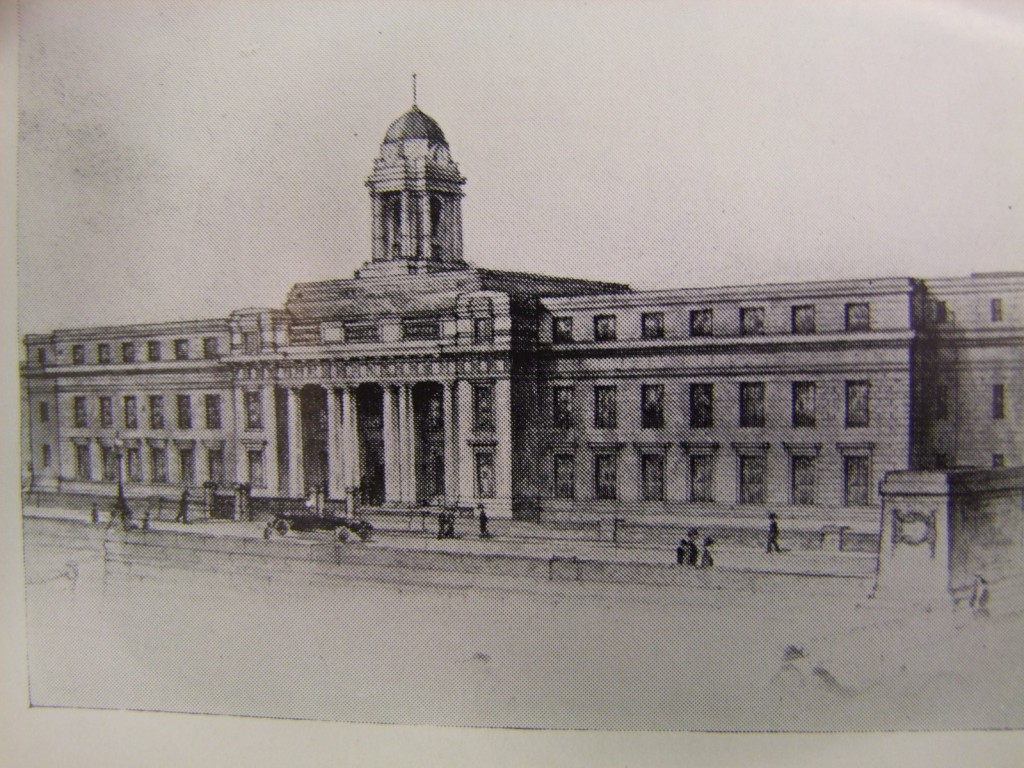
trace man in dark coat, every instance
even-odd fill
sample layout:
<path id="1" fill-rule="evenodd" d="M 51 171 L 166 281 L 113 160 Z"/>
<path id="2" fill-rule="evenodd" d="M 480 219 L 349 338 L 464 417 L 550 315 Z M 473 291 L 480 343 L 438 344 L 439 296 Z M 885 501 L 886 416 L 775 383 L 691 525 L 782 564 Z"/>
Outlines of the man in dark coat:
<path id="1" fill-rule="evenodd" d="M 698 545 L 698 529 L 690 529 L 688 533 L 689 545 L 688 564 L 692 567 L 698 567 L 698 563 L 700 552 Z"/>
<path id="2" fill-rule="evenodd" d="M 483 504 L 478 505 L 480 538 L 490 538 L 490 534 L 488 530 L 488 518 Z"/>
<path id="3" fill-rule="evenodd" d="M 780 553 L 779 538 L 780 532 L 777 515 L 774 513 L 769 514 L 769 524 L 767 548 L 767 553 Z"/>
<path id="4" fill-rule="evenodd" d="M 189 492 L 187 488 L 183 490 L 180 500 L 178 513 L 175 519 L 175 522 L 188 523 Z"/>

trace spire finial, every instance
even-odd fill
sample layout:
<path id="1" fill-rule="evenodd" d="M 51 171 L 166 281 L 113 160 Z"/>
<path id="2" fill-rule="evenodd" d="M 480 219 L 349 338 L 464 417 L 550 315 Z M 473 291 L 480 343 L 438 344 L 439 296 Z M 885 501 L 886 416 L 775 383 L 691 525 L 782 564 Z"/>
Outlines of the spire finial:
<path id="1" fill-rule="evenodd" d="M 412 83 L 413 105 L 414 107 L 417 106 L 417 85 L 416 81 L 417 77 L 415 72 L 412 75 Z"/>

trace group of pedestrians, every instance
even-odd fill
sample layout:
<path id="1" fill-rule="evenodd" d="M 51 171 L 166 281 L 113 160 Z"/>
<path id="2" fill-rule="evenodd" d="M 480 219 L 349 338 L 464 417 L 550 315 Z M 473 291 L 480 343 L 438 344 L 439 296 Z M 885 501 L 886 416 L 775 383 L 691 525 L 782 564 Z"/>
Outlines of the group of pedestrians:
<path id="1" fill-rule="evenodd" d="M 689 566 L 695 568 L 711 568 L 714 564 L 711 547 L 714 543 L 714 538 L 705 535 L 701 541 L 698 529 L 689 529 L 686 536 L 680 539 L 679 545 L 676 550 L 677 564 Z"/>
<path id="2" fill-rule="evenodd" d="M 438 515 L 438 539 L 453 539 L 458 537 L 455 531 L 455 523 L 456 513 L 452 510 L 442 510 Z M 478 513 L 479 533 L 480 538 L 491 538 L 492 535 L 488 529 L 489 520 L 484 507 L 481 503 L 477 508 Z"/>

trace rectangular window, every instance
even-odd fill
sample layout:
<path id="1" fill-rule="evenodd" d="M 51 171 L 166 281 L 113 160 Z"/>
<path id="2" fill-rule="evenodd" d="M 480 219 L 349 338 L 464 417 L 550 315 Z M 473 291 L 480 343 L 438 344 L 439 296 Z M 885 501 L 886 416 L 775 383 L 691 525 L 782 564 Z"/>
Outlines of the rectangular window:
<path id="1" fill-rule="evenodd" d="M 45 366 L 47 362 L 47 353 L 45 348 L 37 348 L 36 352 L 37 360 L 38 365 Z"/>
<path id="2" fill-rule="evenodd" d="M 928 314 L 928 320 L 933 324 L 941 324 L 947 322 L 948 310 L 946 303 L 942 301 L 932 300 L 927 301 L 926 309 Z"/>
<path id="3" fill-rule="evenodd" d="M 762 455 L 749 455 L 740 457 L 740 504 L 763 504 L 765 499 L 766 458 Z"/>
<path id="4" fill-rule="evenodd" d="M 990 304 L 990 316 L 992 322 L 999 322 L 1003 320 L 1003 300 L 1000 298 L 992 298 Z"/>
<path id="5" fill-rule="evenodd" d="M 475 473 L 477 496 L 479 498 L 495 498 L 495 486 L 494 459 L 493 452 L 488 451 L 475 453 Z"/>
<path id="6" fill-rule="evenodd" d="M 474 343 L 479 344 L 489 344 L 494 342 L 494 323 L 493 318 L 488 317 L 474 318 Z"/>
<path id="7" fill-rule="evenodd" d="M 192 425 L 192 418 L 191 397 L 187 394 L 180 394 L 176 396 L 177 414 L 177 424 L 180 429 L 191 429 Z"/>
<path id="8" fill-rule="evenodd" d="M 246 429 L 261 429 L 263 420 L 261 391 L 255 390 L 253 391 L 245 391 L 243 394 L 243 405 L 245 413 L 246 425 Z"/>
<path id="9" fill-rule="evenodd" d="M 76 478 L 82 480 L 90 480 L 92 476 L 91 469 L 91 463 L 90 446 L 87 444 L 76 444 Z"/>
<path id="10" fill-rule="evenodd" d="M 224 452 L 222 448 L 208 449 L 207 460 L 208 476 L 210 481 L 221 486 L 225 482 L 224 463 Z"/>
<path id="11" fill-rule="evenodd" d="M 39 405 L 39 418 L 40 422 L 47 423 L 49 420 L 49 408 L 47 402 L 40 402 Z"/>
<path id="12" fill-rule="evenodd" d="M 845 456 L 844 461 L 844 502 L 846 506 L 866 506 L 868 502 L 869 476 L 869 456 Z"/>
<path id="13" fill-rule="evenodd" d="M 617 332 L 616 317 L 613 315 L 599 315 L 594 317 L 594 337 L 595 341 L 612 341 L 617 339 Z"/>
<path id="14" fill-rule="evenodd" d="M 552 416 L 553 426 L 560 428 L 568 428 L 572 426 L 574 421 L 574 387 L 570 386 L 555 386 L 552 390 Z"/>
<path id="15" fill-rule="evenodd" d="M 664 385 L 642 385 L 641 392 L 641 427 L 659 429 L 664 427 Z"/>
<path id="16" fill-rule="evenodd" d="M 186 486 L 194 486 L 196 482 L 195 449 L 191 447 L 181 447 L 179 450 L 179 460 L 181 483 Z"/>
<path id="17" fill-rule="evenodd" d="M 617 427 L 617 387 L 613 385 L 603 385 L 594 387 L 594 428 L 613 429 Z"/>
<path id="18" fill-rule="evenodd" d="M 664 456 L 660 454 L 649 454 L 641 456 L 642 499 L 648 501 L 664 501 Z"/>
<path id="19" fill-rule="evenodd" d="M 402 327 L 403 331 L 403 338 L 409 340 L 429 340 L 438 339 L 440 335 L 440 324 L 435 321 L 411 321 L 403 323 Z"/>
<path id="20" fill-rule="evenodd" d="M 123 401 L 124 409 L 124 424 L 126 429 L 135 429 L 138 427 L 137 404 L 136 396 L 125 396 Z"/>
<path id="21" fill-rule="evenodd" d="M 575 458 L 572 454 L 554 455 L 554 497 L 558 499 L 575 499 Z"/>
<path id="22" fill-rule="evenodd" d="M 163 406 L 163 395 L 150 395 L 149 400 L 150 418 L 149 420 L 151 429 L 161 429 L 165 426 Z"/>
<path id="23" fill-rule="evenodd" d="M 705 309 L 692 310 L 690 313 L 690 335 L 693 337 L 709 337 L 713 336 L 713 310 L 709 308 Z"/>
<path id="24" fill-rule="evenodd" d="M 553 341 L 556 343 L 572 342 L 574 340 L 573 317 L 556 317 L 553 321 L 552 333 Z"/>
<path id="25" fill-rule="evenodd" d="M 265 483 L 264 476 L 264 452 L 261 450 L 249 450 L 247 453 L 247 460 L 248 482 L 252 487 L 257 488 L 264 487 Z"/>
<path id="26" fill-rule="evenodd" d="M 117 480 L 117 454 L 112 446 L 101 445 L 102 477 L 103 481 L 113 481 Z"/>
<path id="27" fill-rule="evenodd" d="M 643 339 L 661 339 L 665 337 L 664 318 L 664 314 L 660 312 L 643 313 L 641 317 L 641 334 Z"/>
<path id="28" fill-rule="evenodd" d="M 761 307 L 740 308 L 740 323 L 742 335 L 764 335 L 766 331 L 765 318 L 765 309 Z"/>
<path id="29" fill-rule="evenodd" d="M 217 337 L 205 337 L 203 340 L 203 355 L 204 359 L 217 359 L 219 356 L 219 345 Z"/>
<path id="30" fill-rule="evenodd" d="M 944 420 L 948 418 L 949 408 L 949 387 L 943 383 L 939 383 L 935 389 L 935 418 L 938 420 Z"/>
<path id="31" fill-rule="evenodd" d="M 740 383 L 740 427 L 765 427 L 765 383 L 755 382 L 757 383 Z"/>
<path id="32" fill-rule="evenodd" d="M 997 453 L 992 455 L 992 468 L 1000 468 L 1005 466 L 1005 458 L 1004 454 Z M 44 446 L 45 449 L 47 446 Z"/>
<path id="33" fill-rule="evenodd" d="M 1001 420 L 1005 418 L 1005 386 L 1002 384 L 994 384 L 992 388 L 992 418 L 995 420 Z"/>
<path id="34" fill-rule="evenodd" d="M 870 422 L 870 383 L 865 381 L 846 381 L 846 427 L 868 427 Z"/>
<path id="35" fill-rule="evenodd" d="M 713 483 L 713 455 L 690 455 L 690 484 L 691 492 L 690 497 L 692 502 L 714 502 Z"/>
<path id="36" fill-rule="evenodd" d="M 814 334 L 816 331 L 815 305 L 798 305 L 792 307 L 791 324 L 791 329 L 793 334 Z"/>
<path id="37" fill-rule="evenodd" d="M 260 336 L 257 332 L 249 331 L 242 332 L 242 341 L 243 353 L 251 355 L 258 354 L 261 350 L 261 341 Z M 351 338 L 349 329 L 346 325 L 346 340 L 354 341 L 371 340 L 376 340 L 376 328 L 374 327 L 373 339 L 369 339 Z"/>
<path id="38" fill-rule="evenodd" d="M 72 346 L 72 361 L 74 365 L 84 365 L 86 361 L 85 358 L 85 345 L 77 344 Z"/>
<path id="39" fill-rule="evenodd" d="M 595 459 L 595 495 L 596 499 L 613 500 L 617 498 L 617 458 L 615 454 L 596 454 Z"/>
<path id="40" fill-rule="evenodd" d="M 160 361 L 162 356 L 161 343 L 160 341 L 152 340 L 147 343 L 147 352 L 148 360 L 152 362 Z"/>
<path id="41" fill-rule="evenodd" d="M 111 349 L 109 343 L 100 343 L 97 347 L 97 359 L 99 364 L 109 364 L 112 362 L 111 357 Z"/>
<path id="42" fill-rule="evenodd" d="M 711 428 L 713 424 L 713 384 L 707 383 L 690 384 L 689 402 L 690 406 L 690 428 Z"/>
<path id="43" fill-rule="evenodd" d="M 150 448 L 151 454 L 151 472 L 152 481 L 163 483 L 168 482 L 168 465 L 166 448 L 154 446 Z"/>
<path id="44" fill-rule="evenodd" d="M 796 505 L 815 505 L 815 458 L 810 456 L 792 456 L 792 503 Z"/>
<path id="45" fill-rule="evenodd" d="M 473 388 L 473 401 L 474 429 L 487 431 L 495 429 L 494 396 L 493 385 L 477 384 Z"/>
<path id="46" fill-rule="evenodd" d="M 189 360 L 189 341 L 186 339 L 176 339 L 174 342 L 174 354 L 176 360 Z"/>
<path id="47" fill-rule="evenodd" d="M 138 447 L 128 447 L 125 452 L 126 472 L 128 481 L 133 482 L 143 482 L 141 451 Z"/>
<path id="48" fill-rule="evenodd" d="M 205 397 L 205 415 L 206 427 L 209 429 L 217 429 L 221 428 L 221 419 L 220 396 L 215 394 L 207 394 Z"/>
<path id="49" fill-rule="evenodd" d="M 50 445 L 44 444 L 42 447 L 42 466 L 46 468 L 50 467 L 52 462 L 52 450 Z"/>
<path id="50" fill-rule="evenodd" d="M 812 382 L 792 382 L 792 427 L 816 427 L 816 384 Z"/>
<path id="51" fill-rule="evenodd" d="M 125 363 L 134 363 L 136 360 L 136 348 L 134 343 L 130 342 L 126 342 L 122 344 L 122 361 Z"/>
<path id="52" fill-rule="evenodd" d="M 112 397 L 108 396 L 101 396 L 99 399 L 99 412 L 100 426 L 104 428 L 108 428 L 113 426 L 113 416 Z"/>
<path id="53" fill-rule="evenodd" d="M 845 331 L 865 331 L 870 330 L 871 324 L 870 305 L 867 303 L 849 303 L 845 305 Z"/>
<path id="54" fill-rule="evenodd" d="M 87 401 L 85 396 L 75 396 L 73 402 L 73 425 L 78 428 L 82 428 L 87 427 Z"/>

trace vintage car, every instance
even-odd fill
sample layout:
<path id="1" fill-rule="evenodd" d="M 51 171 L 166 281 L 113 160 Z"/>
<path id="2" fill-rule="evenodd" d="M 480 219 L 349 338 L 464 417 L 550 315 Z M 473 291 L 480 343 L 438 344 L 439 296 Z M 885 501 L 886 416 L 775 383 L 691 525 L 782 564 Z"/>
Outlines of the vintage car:
<path id="1" fill-rule="evenodd" d="M 336 532 L 340 541 L 347 541 L 350 536 L 365 542 L 370 536 L 374 527 L 366 521 L 356 517 L 309 514 L 288 514 L 278 513 L 268 522 L 264 532 L 264 538 L 268 539 L 275 533 L 281 536 L 286 535 L 289 531 L 306 532 L 321 530 L 325 531 Z"/>

